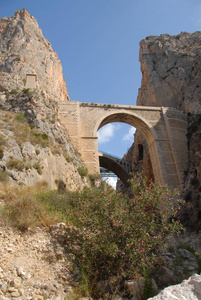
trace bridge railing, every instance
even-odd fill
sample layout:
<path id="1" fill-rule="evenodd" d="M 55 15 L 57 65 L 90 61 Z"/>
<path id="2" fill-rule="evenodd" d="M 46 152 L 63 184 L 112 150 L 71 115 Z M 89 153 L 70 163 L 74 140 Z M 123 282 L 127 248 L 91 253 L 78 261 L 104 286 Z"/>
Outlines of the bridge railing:
<path id="1" fill-rule="evenodd" d="M 99 150 L 99 152 L 111 157 L 121 160 L 123 159 L 119 157 L 112 154 L 108 153 L 104 151 Z"/>

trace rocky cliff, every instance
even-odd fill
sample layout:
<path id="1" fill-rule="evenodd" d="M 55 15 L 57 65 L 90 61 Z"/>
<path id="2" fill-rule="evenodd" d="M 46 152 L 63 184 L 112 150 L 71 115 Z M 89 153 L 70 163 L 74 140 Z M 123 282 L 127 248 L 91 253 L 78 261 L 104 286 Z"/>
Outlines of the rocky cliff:
<path id="1" fill-rule="evenodd" d="M 201 220 L 201 197 L 200 193 L 201 181 L 201 152 L 200 148 L 201 134 L 201 37 L 201 32 L 189 33 L 183 32 L 175 36 L 165 34 L 158 36 L 150 36 L 140 42 L 140 52 L 139 57 L 141 65 L 142 76 L 141 85 L 137 100 L 137 105 L 148 106 L 169 106 L 187 113 L 189 122 L 187 135 L 189 155 L 188 156 L 188 170 L 184 175 L 184 193 L 187 203 L 186 207 L 185 218 L 190 226 L 196 226 Z M 134 144 L 129 151 L 127 155 L 131 158 L 134 163 L 134 169 L 142 168 L 148 176 L 153 177 L 151 164 L 149 158 L 149 151 L 142 135 L 136 131 Z M 138 145 L 143 145 L 143 160 L 139 162 L 139 150 Z"/>
<path id="2" fill-rule="evenodd" d="M 50 43 L 45 39 L 40 28 L 35 18 L 28 13 L 26 9 L 23 9 L 15 13 L 13 17 L 9 18 L 5 17 L 0 19 L 0 37 L 1 41 L 0 48 L 0 70 L 1 74 L 0 81 L 0 91 L 10 91 L 13 89 L 22 89 L 25 87 L 28 74 L 32 75 L 36 75 L 36 89 L 47 98 L 54 100 L 69 100 L 65 80 L 63 77 L 61 63 L 56 53 L 52 48 Z"/>
<path id="3" fill-rule="evenodd" d="M 48 41 L 44 38 L 36 20 L 25 9 L 17 11 L 13 17 L 0 19 L 0 37 L 1 41 L 0 48 L 0 134 L 0 182 L 8 178 L 10 182 L 19 184 L 32 185 L 45 180 L 50 188 L 56 188 L 59 182 L 67 186 L 68 189 L 74 190 L 81 187 L 87 183 L 87 179 L 80 176 L 78 171 L 79 167 L 84 168 L 83 164 L 78 154 L 74 149 L 65 130 L 60 123 L 57 114 L 57 104 L 59 100 L 69 100 L 67 90 L 60 60 Z"/>
<path id="4" fill-rule="evenodd" d="M 160 106 L 168 106 L 183 110 L 190 113 L 201 113 L 201 101 L 200 103 L 201 87 L 200 83 L 201 75 L 201 32 L 196 32 L 192 34 L 184 32 L 176 36 L 165 35 L 148 37 L 140 42 L 140 53 L 139 57 L 141 65 L 142 77 L 141 86 L 137 101 L 137 105 Z"/>

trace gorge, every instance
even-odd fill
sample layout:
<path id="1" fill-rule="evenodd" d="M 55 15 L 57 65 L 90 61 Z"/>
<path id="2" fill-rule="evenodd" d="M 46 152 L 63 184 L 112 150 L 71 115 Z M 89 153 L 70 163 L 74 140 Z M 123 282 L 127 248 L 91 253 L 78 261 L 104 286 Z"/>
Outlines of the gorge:
<path id="1" fill-rule="evenodd" d="M 9 202 L 12 193 L 6 184 L 17 187 L 46 186 L 47 190 L 62 190 L 59 200 L 63 197 L 62 191 L 82 191 L 85 187 L 92 188 L 94 183 L 87 174 L 86 166 L 93 178 L 99 171 L 99 161 L 97 145 L 97 130 L 105 124 L 116 121 L 128 123 L 137 127 L 134 143 L 123 158 L 131 163 L 133 173 L 143 171 L 148 178 L 153 178 L 156 182 L 180 188 L 186 201 L 181 215 L 183 223 L 190 232 L 183 239 L 174 241 L 172 245 L 177 245 L 178 256 L 170 251 L 163 252 L 159 270 L 158 283 L 159 288 L 163 288 L 200 270 L 196 254 L 201 252 L 200 235 L 191 234 L 191 230 L 198 233 L 201 228 L 201 104 L 200 96 L 201 90 L 201 32 L 189 33 L 183 32 L 175 36 L 164 34 L 160 36 L 150 36 L 140 42 L 140 57 L 142 80 L 136 106 L 116 105 L 77 102 L 71 101 L 67 90 L 60 60 L 48 41 L 44 38 L 36 20 L 25 8 L 16 12 L 13 17 L 0 19 L 0 73 L 0 159 L 1 209 L 5 204 L 4 200 Z M 0 269 L 0 299 L 5 300 L 15 296 L 20 299 L 65 299 L 70 291 L 79 284 L 80 272 L 65 253 L 66 249 L 72 247 L 72 239 L 81 233 L 73 226 L 60 223 L 51 227 L 47 233 L 43 228 L 27 229 L 27 234 L 20 233 L 6 223 L 1 225 L 0 237 L 2 246 L 1 252 L 2 262 Z M 136 280 L 126 283 L 132 299 L 136 299 Z M 195 276 L 188 280 L 197 286 L 199 279 Z M 99 283 L 99 290 L 104 289 L 109 280 Z M 116 293 L 113 299 L 127 299 Z M 184 250 L 184 243 L 191 246 Z M 179 258 L 183 262 L 176 267 Z M 25 195 L 29 199 L 29 189 Z M 66 235 L 69 239 L 65 245 Z M 20 196 L 16 191 L 16 198 Z M 37 267 L 37 260 L 41 262 Z M 91 299 L 90 297 L 80 299 Z"/>

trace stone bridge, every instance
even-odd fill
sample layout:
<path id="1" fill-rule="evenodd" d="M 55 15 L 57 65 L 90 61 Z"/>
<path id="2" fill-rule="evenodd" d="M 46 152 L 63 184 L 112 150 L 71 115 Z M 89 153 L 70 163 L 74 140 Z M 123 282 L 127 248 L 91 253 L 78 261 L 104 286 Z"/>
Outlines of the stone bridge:
<path id="1" fill-rule="evenodd" d="M 116 174 L 118 178 L 120 178 L 124 185 L 127 187 L 129 186 L 128 180 L 131 178 L 130 173 L 132 172 L 132 168 L 130 162 L 126 160 L 122 159 L 116 157 L 103 152 L 99 152 L 98 154 L 99 158 L 99 162 L 100 166 L 109 170 Z"/>
<path id="2" fill-rule="evenodd" d="M 158 183 L 167 184 L 172 188 L 180 188 L 182 191 L 183 181 L 183 176 L 187 166 L 187 140 L 186 136 L 187 128 L 187 123 L 186 116 L 183 112 L 173 109 L 175 108 L 117 105 L 89 103 L 85 103 L 74 101 L 59 101 L 58 114 L 61 122 L 65 127 L 75 148 L 79 151 L 86 166 L 91 174 L 100 172 L 97 137 L 97 131 L 103 126 L 109 123 L 116 122 L 123 122 L 135 127 L 143 134 L 148 144 L 155 179 Z"/>

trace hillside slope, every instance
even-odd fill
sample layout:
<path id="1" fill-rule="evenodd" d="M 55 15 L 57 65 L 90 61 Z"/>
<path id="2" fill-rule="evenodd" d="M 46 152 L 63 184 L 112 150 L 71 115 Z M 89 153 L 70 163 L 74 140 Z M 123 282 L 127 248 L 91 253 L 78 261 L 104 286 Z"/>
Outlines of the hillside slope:
<path id="1" fill-rule="evenodd" d="M 24 9 L 20 11 L 17 11 L 13 17 L 0 19 L 0 37 L 1 41 L 0 48 L 0 122 L 0 155 L 1 181 L 9 178 L 9 182 L 26 185 L 33 185 L 40 181 L 46 181 L 49 188 L 56 189 L 58 182 L 62 182 L 69 189 L 73 190 L 80 188 L 88 182 L 86 178 L 82 178 L 79 174 L 78 167 L 84 167 L 79 155 L 73 147 L 65 130 L 61 125 L 57 116 L 57 105 L 60 100 L 69 100 L 69 96 L 67 90 L 60 60 L 48 41 L 44 38 L 36 20 Z"/>

